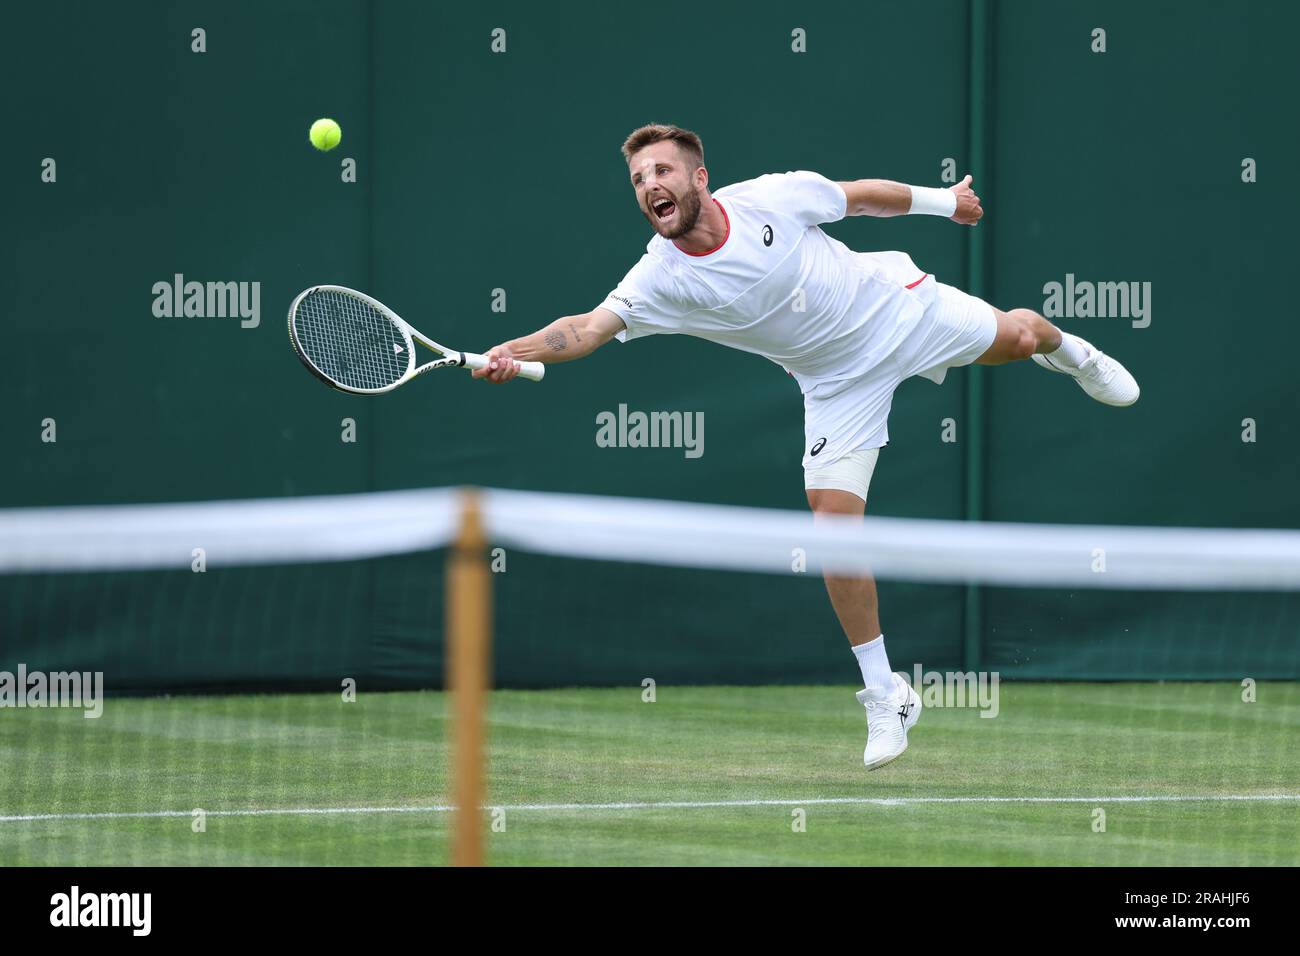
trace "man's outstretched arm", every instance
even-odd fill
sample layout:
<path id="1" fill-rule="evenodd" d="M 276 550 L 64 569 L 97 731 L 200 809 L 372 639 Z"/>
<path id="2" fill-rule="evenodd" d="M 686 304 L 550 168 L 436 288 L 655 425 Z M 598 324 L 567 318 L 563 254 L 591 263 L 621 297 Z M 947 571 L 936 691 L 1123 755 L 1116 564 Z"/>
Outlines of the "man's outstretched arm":
<path id="1" fill-rule="evenodd" d="M 960 183 L 945 189 L 912 186 L 888 180 L 868 179 L 837 183 L 846 194 L 846 216 L 859 216 L 890 217 L 909 214 L 929 214 L 945 216 L 961 224 L 974 225 L 983 215 L 979 198 L 971 188 L 972 177 L 968 174 Z"/>
<path id="2" fill-rule="evenodd" d="M 472 376 L 496 383 L 509 381 L 517 375 L 520 361 L 561 362 L 584 357 L 608 341 L 626 326 L 618 315 L 604 308 L 597 307 L 588 313 L 560 318 L 534 333 L 497 345 L 486 353 L 489 360 L 488 367 L 473 371 Z"/>

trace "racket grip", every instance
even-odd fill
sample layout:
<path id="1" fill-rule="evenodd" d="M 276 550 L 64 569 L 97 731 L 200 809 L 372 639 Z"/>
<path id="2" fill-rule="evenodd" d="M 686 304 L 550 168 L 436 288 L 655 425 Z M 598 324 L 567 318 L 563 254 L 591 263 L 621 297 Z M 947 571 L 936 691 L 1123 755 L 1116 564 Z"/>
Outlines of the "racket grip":
<path id="1" fill-rule="evenodd" d="M 546 368 L 543 363 L 534 361 L 521 361 L 520 365 L 519 376 L 523 377 L 532 381 L 541 381 L 545 374 Z M 485 355 L 474 353 L 462 353 L 465 367 L 475 370 L 486 367 L 488 359 Z"/>
<path id="2" fill-rule="evenodd" d="M 532 381 L 541 381 L 545 375 L 546 367 L 544 363 L 533 361 L 524 361 L 520 363 L 520 375 Z"/>

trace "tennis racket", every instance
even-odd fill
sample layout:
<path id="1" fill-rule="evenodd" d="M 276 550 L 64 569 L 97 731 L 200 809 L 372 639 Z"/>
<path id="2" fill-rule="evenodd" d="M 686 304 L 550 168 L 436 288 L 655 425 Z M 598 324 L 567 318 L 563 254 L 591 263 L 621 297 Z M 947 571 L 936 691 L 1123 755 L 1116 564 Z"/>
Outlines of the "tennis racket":
<path id="1" fill-rule="evenodd" d="M 489 363 L 485 355 L 450 350 L 424 335 L 378 301 L 358 291 L 335 285 L 318 285 L 304 290 L 292 302 L 288 316 L 288 332 L 294 352 L 313 375 L 333 388 L 361 395 L 387 392 L 432 369 L 452 367 L 480 369 Z M 521 362 L 519 376 L 539 382 L 546 372 L 541 362 Z M 417 368 L 414 341 L 429 348 L 439 357 Z"/>

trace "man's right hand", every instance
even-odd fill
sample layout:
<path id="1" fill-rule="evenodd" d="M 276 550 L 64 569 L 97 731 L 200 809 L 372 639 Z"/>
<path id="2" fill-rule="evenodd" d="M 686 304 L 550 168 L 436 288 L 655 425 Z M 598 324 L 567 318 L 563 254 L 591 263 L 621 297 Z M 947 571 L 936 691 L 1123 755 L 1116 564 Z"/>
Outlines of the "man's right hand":
<path id="1" fill-rule="evenodd" d="M 485 368 L 473 371 L 473 377 L 496 383 L 511 381 L 519 372 L 521 360 L 543 361 L 548 363 L 570 361 L 587 355 L 626 327 L 619 315 L 599 307 L 588 313 L 561 317 L 536 332 L 498 345 L 485 354 L 489 361 Z M 523 358 L 516 358 L 515 349 Z"/>
<path id="2" fill-rule="evenodd" d="M 486 353 L 489 362 L 486 367 L 472 371 L 472 377 L 486 380 L 493 383 L 502 383 L 510 381 L 519 373 L 520 363 L 514 359 L 510 349 L 503 344 L 494 347 Z"/>

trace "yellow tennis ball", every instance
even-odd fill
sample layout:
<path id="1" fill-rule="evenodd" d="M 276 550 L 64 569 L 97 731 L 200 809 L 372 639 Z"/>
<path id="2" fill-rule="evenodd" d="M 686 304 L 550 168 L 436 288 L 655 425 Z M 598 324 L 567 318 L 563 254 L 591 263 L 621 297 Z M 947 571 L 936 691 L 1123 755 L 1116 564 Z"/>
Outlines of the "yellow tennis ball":
<path id="1" fill-rule="evenodd" d="M 322 151 L 328 151 L 338 145 L 341 140 L 341 129 L 338 123 L 332 119 L 322 118 L 315 121 L 310 127 L 309 138 L 314 147 Z"/>

